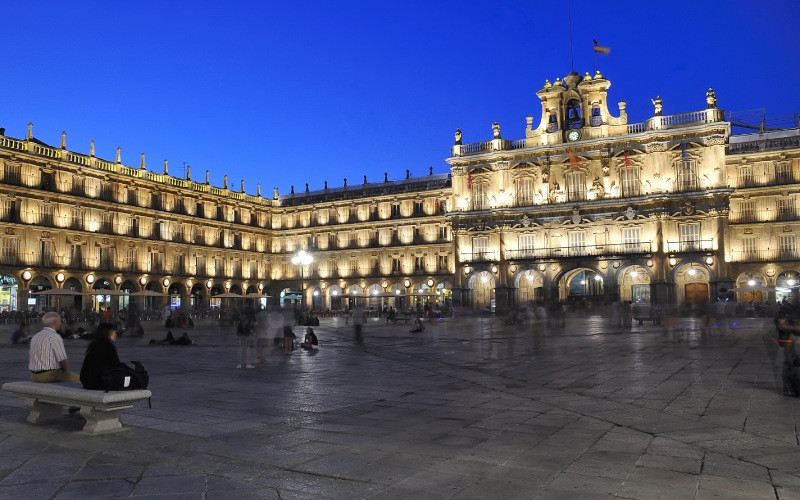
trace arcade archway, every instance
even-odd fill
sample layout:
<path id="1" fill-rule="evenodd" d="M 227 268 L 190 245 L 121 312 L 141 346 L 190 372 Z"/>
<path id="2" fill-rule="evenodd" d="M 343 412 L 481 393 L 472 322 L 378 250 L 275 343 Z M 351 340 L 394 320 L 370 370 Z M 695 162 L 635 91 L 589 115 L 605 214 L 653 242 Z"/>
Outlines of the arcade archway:
<path id="1" fill-rule="evenodd" d="M 487 271 L 479 271 L 472 275 L 469 282 L 472 295 L 472 307 L 477 310 L 487 309 L 494 312 L 495 308 L 495 292 L 496 280 L 495 275 Z"/>
<path id="2" fill-rule="evenodd" d="M 542 274 L 538 271 L 530 269 L 531 270 L 525 270 L 517 274 L 514 284 L 516 288 L 517 297 L 516 298 L 517 304 L 525 304 L 539 300 L 544 298 L 544 280 Z"/>
<path id="3" fill-rule="evenodd" d="M 571 270 L 564 274 L 560 281 L 559 288 L 559 298 L 562 300 L 573 300 L 583 302 L 589 301 L 595 303 L 605 301 L 604 279 L 602 275 L 593 269 L 587 268 L 579 268 Z"/>
<path id="4" fill-rule="evenodd" d="M 18 304 L 18 285 L 15 277 L 8 275 L 0 275 L 0 312 L 8 312 L 17 310 L 21 308 Z"/>
<path id="5" fill-rule="evenodd" d="M 651 281 L 649 271 L 645 268 L 639 265 L 630 265 L 620 270 L 618 274 L 619 292 L 620 300 L 635 303 L 643 303 L 647 304 L 651 303 L 650 288 Z"/>
<path id="6" fill-rule="evenodd" d="M 689 262 L 679 265 L 674 272 L 676 287 L 676 296 L 678 304 L 688 303 L 691 304 L 709 301 L 710 297 L 709 293 L 710 273 L 704 264 L 693 262 Z"/>

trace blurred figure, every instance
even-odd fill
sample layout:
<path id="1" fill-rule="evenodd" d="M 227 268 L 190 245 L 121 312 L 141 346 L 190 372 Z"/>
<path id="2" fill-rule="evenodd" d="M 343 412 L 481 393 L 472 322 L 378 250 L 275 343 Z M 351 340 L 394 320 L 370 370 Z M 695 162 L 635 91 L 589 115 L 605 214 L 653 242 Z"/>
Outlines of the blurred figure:
<path id="1" fill-rule="evenodd" d="M 27 344 L 31 339 L 27 336 L 28 330 L 28 326 L 26 322 L 22 321 L 17 329 L 12 332 L 11 339 L 12 344 Z"/>
<path id="2" fill-rule="evenodd" d="M 318 341 L 317 337 L 314 332 L 313 328 L 308 327 L 301 346 L 304 349 L 308 350 L 313 349 L 314 346 L 318 345 Z"/>

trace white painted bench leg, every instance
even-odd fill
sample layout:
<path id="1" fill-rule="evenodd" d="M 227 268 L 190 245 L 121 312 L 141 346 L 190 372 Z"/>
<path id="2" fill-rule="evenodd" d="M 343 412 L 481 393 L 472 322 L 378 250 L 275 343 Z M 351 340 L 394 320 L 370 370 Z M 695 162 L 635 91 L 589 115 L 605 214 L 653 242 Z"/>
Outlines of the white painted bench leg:
<path id="1" fill-rule="evenodd" d="M 96 434 L 116 431 L 122 428 L 120 417 L 124 409 L 104 411 L 100 411 L 90 406 L 82 406 L 79 413 L 85 418 L 86 423 L 82 430 L 89 434 Z"/>
<path id="2" fill-rule="evenodd" d="M 47 423 L 63 419 L 62 410 L 63 406 L 49 403 L 43 403 L 36 398 L 24 397 L 25 404 L 30 411 L 30 412 L 27 418 L 28 423 L 39 424 Z"/>

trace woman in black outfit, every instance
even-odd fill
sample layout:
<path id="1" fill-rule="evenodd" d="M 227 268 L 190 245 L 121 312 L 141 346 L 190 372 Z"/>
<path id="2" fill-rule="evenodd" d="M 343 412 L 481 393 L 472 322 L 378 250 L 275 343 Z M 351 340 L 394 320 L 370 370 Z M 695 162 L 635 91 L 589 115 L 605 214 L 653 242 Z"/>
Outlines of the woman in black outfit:
<path id="1" fill-rule="evenodd" d="M 121 364 L 114 344 L 117 337 L 117 330 L 115 326 L 109 323 L 103 323 L 98 326 L 95 334 L 96 338 L 88 346 L 81 370 L 80 375 L 80 379 L 82 384 L 85 389 L 104 390 L 102 379 L 102 375 L 104 370 Z"/>

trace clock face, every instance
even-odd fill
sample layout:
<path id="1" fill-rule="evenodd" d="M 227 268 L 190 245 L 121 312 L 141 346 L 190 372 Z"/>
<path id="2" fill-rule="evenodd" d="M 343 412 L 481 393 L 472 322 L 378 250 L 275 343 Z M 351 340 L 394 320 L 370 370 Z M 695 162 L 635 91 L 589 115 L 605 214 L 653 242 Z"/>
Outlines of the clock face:
<path id="1" fill-rule="evenodd" d="M 573 130 L 568 133 L 567 137 L 569 141 L 576 141 L 580 139 L 580 132 L 576 130 Z"/>

